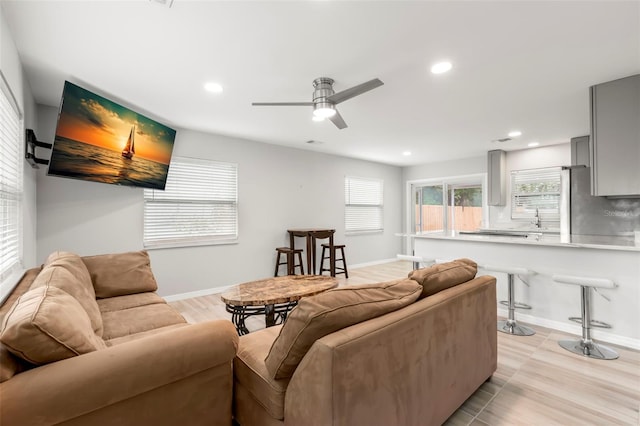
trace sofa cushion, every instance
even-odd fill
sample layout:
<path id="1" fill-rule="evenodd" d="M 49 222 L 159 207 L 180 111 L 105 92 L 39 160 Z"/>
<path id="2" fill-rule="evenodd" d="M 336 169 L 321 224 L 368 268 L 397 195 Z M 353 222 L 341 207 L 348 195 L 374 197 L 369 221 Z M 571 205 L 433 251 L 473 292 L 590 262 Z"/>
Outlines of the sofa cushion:
<path id="1" fill-rule="evenodd" d="M 90 320 L 85 310 L 75 298 L 59 288 L 46 285 L 31 290 L 20 297 L 4 319 L 0 333 L 0 341 L 14 354 L 34 364 L 41 365 L 101 349 L 106 347 L 104 341 L 94 333 Z"/>
<path id="2" fill-rule="evenodd" d="M 97 300 L 98 306 L 101 313 L 111 312 L 143 306 L 154 304 L 162 303 L 162 304 L 166 303 L 163 298 L 152 292 L 141 293 L 114 297 Z"/>
<path id="3" fill-rule="evenodd" d="M 59 288 L 76 299 L 85 310 L 90 319 L 94 332 L 100 336 L 102 335 L 102 320 L 98 306 L 96 302 L 96 297 L 89 273 L 80 257 L 72 253 L 64 252 L 53 252 L 46 260 L 43 269 L 31 285 L 31 289 L 46 286 Z"/>
<path id="4" fill-rule="evenodd" d="M 90 274 L 95 289 L 95 293 L 98 298 L 106 298 L 144 292 L 152 292 L 157 290 L 157 283 L 151 270 L 149 257 L 146 251 L 132 252 L 81 257 Z"/>
<path id="5" fill-rule="evenodd" d="M 20 296 L 26 293 L 42 268 L 38 267 L 26 271 L 16 286 L 0 306 L 0 326 L 8 313 Z M 5 348 L 4 345 L 0 345 L 0 383 L 8 380 L 15 375 L 33 366 L 33 365 L 14 355 Z"/>
<path id="6" fill-rule="evenodd" d="M 284 416 L 284 402 L 286 390 L 289 382 L 288 378 L 279 380 L 273 379 L 265 364 L 265 359 L 274 341 L 280 331 L 281 325 L 260 330 L 240 337 L 238 349 L 233 365 L 236 388 L 242 387 L 250 394 L 251 398 L 266 410 L 272 418 L 282 420 Z"/>
<path id="7" fill-rule="evenodd" d="M 338 288 L 314 296 L 301 299 L 298 305 L 289 315 L 278 337 L 273 344 L 265 361 L 267 369 L 275 379 L 291 377 L 297 366 L 313 343 L 319 338 L 338 330 L 401 308 L 415 301 L 423 289 L 413 280 L 405 279 L 382 283 Z"/>
<path id="8" fill-rule="evenodd" d="M 422 291 L 421 298 L 427 297 L 438 292 L 470 280 L 476 276 L 477 272 L 477 264 L 469 259 L 463 258 L 452 261 L 433 265 L 429 267 L 419 269 L 409 273 L 409 278 L 419 283 L 422 287 Z"/>
<path id="9" fill-rule="evenodd" d="M 149 305 L 136 307 L 127 309 L 103 313 L 103 322 L 104 326 L 103 339 L 108 340 L 143 332 L 150 330 L 175 324 L 180 324 L 186 322 L 182 316 L 174 309 L 165 303 L 158 303 Z"/>

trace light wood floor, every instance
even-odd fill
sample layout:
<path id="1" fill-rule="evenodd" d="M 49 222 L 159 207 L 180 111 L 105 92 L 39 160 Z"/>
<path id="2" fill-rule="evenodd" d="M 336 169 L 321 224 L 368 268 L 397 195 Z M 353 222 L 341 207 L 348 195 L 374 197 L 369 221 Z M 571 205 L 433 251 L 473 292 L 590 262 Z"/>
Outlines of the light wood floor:
<path id="1" fill-rule="evenodd" d="M 559 347 L 557 341 L 571 336 L 565 333 L 532 325 L 537 335 L 527 337 L 511 336 L 498 332 L 498 368 L 491 380 L 483 384 L 447 421 L 446 425 L 599 425 L 629 425 L 640 426 L 640 352 L 613 345 L 620 355 L 619 359 L 611 361 L 594 360 L 575 355 Z M 231 319 L 218 295 L 210 295 L 170 303 L 191 323 L 215 319 Z M 341 285 L 348 285 L 377 282 L 404 277 L 411 269 L 410 262 L 395 262 L 386 264 L 351 270 L 349 279 L 340 278 Z M 262 318 L 254 317 L 247 320 L 247 327 L 252 331 L 265 327 Z"/>

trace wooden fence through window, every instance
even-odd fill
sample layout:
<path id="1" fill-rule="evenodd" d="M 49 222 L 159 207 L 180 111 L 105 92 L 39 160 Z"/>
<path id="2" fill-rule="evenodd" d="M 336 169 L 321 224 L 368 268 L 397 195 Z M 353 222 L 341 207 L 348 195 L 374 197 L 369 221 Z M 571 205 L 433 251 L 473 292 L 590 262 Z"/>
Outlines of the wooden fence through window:
<path id="1" fill-rule="evenodd" d="M 455 231 L 471 231 L 476 230 L 481 226 L 482 218 L 482 207 L 472 207 L 454 206 L 454 217 Z M 422 205 L 422 229 L 417 232 L 433 231 L 443 231 L 443 206 L 433 205 Z M 420 210 L 419 205 L 415 207 L 416 216 L 416 223 L 420 223 L 418 221 Z"/>

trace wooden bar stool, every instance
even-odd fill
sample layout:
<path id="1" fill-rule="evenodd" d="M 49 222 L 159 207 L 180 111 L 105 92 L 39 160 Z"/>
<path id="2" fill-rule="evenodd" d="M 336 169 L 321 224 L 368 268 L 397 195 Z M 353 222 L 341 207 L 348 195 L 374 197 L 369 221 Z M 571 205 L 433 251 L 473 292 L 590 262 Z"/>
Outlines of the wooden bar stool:
<path id="1" fill-rule="evenodd" d="M 581 286 L 581 317 L 571 317 L 568 319 L 582 324 L 582 339 L 578 340 L 562 340 L 558 342 L 561 347 L 571 352 L 591 358 L 610 360 L 617 359 L 619 356 L 617 352 L 606 346 L 594 342 L 591 337 L 591 327 L 611 328 L 611 325 L 600 321 L 592 320 L 591 315 L 591 287 L 597 292 L 597 288 L 607 288 L 612 289 L 617 286 L 612 280 L 597 278 L 562 275 L 553 275 L 552 279 L 556 282 Z M 609 300 L 607 297 L 599 293 L 604 299 Z"/>
<path id="2" fill-rule="evenodd" d="M 509 334 L 521 336 L 528 336 L 536 334 L 534 330 L 526 326 L 517 323 L 515 319 L 515 309 L 531 309 L 530 305 L 515 302 L 514 275 L 523 276 L 530 275 L 532 272 L 525 268 L 507 266 L 485 265 L 482 269 L 498 272 L 506 273 L 508 278 L 508 301 L 500 301 L 500 303 L 508 307 L 508 319 L 498 321 L 497 327 L 498 331 Z"/>
<path id="3" fill-rule="evenodd" d="M 292 249 L 288 247 L 276 247 L 277 254 L 274 277 L 278 277 L 279 267 L 282 265 L 287 265 L 287 275 L 295 275 L 295 269 L 300 268 L 301 275 L 304 275 L 304 268 L 302 260 L 302 249 Z M 283 255 L 285 255 L 285 260 L 283 263 L 281 260 Z M 296 254 L 297 256 L 298 263 L 295 262 Z"/>
<path id="4" fill-rule="evenodd" d="M 320 269 L 319 274 L 322 275 L 323 271 L 327 271 L 331 273 L 331 268 L 324 268 L 324 260 L 329 258 L 330 264 L 332 257 L 335 263 L 334 270 L 336 271 L 334 276 L 338 274 L 345 274 L 345 278 L 348 278 L 348 273 L 344 251 L 345 245 L 338 245 L 322 244 L 321 260 L 320 265 Z M 339 249 L 342 257 L 337 259 L 336 254 Z M 341 262 L 343 267 L 338 267 L 337 262 Z M 325 251 L 329 251 L 329 256 L 325 255 Z M 333 256 L 331 251 L 331 247 L 333 247 Z"/>

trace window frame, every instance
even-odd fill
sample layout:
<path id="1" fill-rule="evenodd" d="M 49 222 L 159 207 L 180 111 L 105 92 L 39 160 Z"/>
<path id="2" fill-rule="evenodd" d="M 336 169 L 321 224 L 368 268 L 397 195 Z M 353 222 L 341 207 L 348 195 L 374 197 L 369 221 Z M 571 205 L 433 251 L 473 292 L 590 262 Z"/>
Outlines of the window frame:
<path id="1" fill-rule="evenodd" d="M 448 194 L 452 188 L 457 189 L 463 188 L 470 185 L 480 185 L 482 192 L 482 223 L 488 223 L 489 217 L 489 209 L 487 195 L 487 190 L 488 184 L 487 177 L 487 173 L 477 173 L 479 174 L 460 175 L 432 178 L 411 180 L 406 182 L 406 234 L 417 234 L 450 232 L 450 214 L 448 202 Z M 414 208 L 415 204 L 416 188 L 426 186 L 435 186 L 439 185 L 443 187 L 443 206 L 443 230 L 420 232 L 416 232 L 415 212 Z"/>
<path id="2" fill-rule="evenodd" d="M 234 163 L 205 159 L 173 156 L 170 165 L 165 190 L 144 189 L 143 238 L 144 249 L 154 249 L 234 244 L 238 243 L 239 233 L 238 184 L 238 164 Z M 205 226 L 210 227 L 216 223 L 213 218 L 208 218 L 209 214 L 222 213 L 226 220 L 233 225 L 230 232 L 213 233 L 206 235 L 197 235 L 192 227 L 181 235 L 178 229 L 167 226 L 165 232 L 179 234 L 172 237 L 152 236 L 150 228 L 154 226 L 161 227 L 168 222 L 158 221 L 158 225 L 147 219 L 154 215 L 170 215 L 176 213 L 172 209 L 179 209 L 183 207 L 185 216 L 192 215 L 205 218 Z M 210 187 L 201 192 L 197 193 L 187 180 L 185 170 L 189 172 L 189 180 L 204 182 L 206 178 L 212 186 L 218 184 L 224 185 L 220 191 L 216 191 Z M 193 168 L 208 167 L 207 175 L 197 176 L 191 175 Z M 179 179 L 175 173 L 179 166 L 182 175 Z M 224 175 L 225 170 L 232 171 L 229 176 Z M 214 192 L 219 192 L 219 198 L 212 196 Z M 231 206 L 231 216 L 225 207 Z M 221 211 L 216 211 L 216 207 L 222 207 Z M 181 223 L 175 221 L 175 215 L 172 224 Z M 192 196 L 184 195 L 191 192 Z"/>
<path id="3" fill-rule="evenodd" d="M 352 235 L 378 233 L 384 232 L 384 180 L 377 178 L 370 178 L 348 175 L 344 177 L 344 196 L 345 208 L 344 215 L 345 235 Z M 354 218 L 350 215 L 354 212 L 373 208 L 377 214 L 377 220 L 379 223 L 379 227 L 370 227 L 362 226 L 355 229 L 351 224 Z M 351 195 L 354 189 L 352 184 L 375 184 L 380 186 L 376 189 L 376 193 L 366 194 L 373 199 L 377 199 L 377 203 L 367 202 L 354 202 L 362 200 L 354 200 Z M 357 198 L 358 194 L 354 194 Z"/>
<path id="4" fill-rule="evenodd" d="M 552 199 L 548 197 L 555 197 L 555 208 L 537 208 L 540 221 L 551 222 L 560 222 L 562 206 L 562 166 L 531 169 L 515 170 L 510 171 L 510 215 L 512 220 L 517 221 L 530 221 L 536 217 L 536 211 L 535 204 L 542 203 L 548 204 Z M 517 190 L 518 186 L 526 182 L 546 182 L 542 179 L 546 176 L 546 181 L 556 185 L 557 190 L 540 192 L 523 192 Z M 518 202 L 519 197 L 523 198 L 527 197 L 531 200 L 528 203 Z M 516 211 L 517 207 L 526 204 L 523 211 Z"/>
<path id="5" fill-rule="evenodd" d="M 13 93 L 10 89 L 4 76 L 0 70 L 0 114 L 2 118 L 0 122 L 0 163 L 0 202 L 0 208 L 3 212 L 3 220 L 7 223 L 0 223 L 0 227 L 12 227 L 15 231 L 11 238 L 15 242 L 5 245 L 0 234 L 0 301 L 4 301 L 17 282 L 24 271 L 24 225 L 23 221 L 24 197 L 24 140 L 25 136 L 23 116 Z M 10 207 L 11 201 L 15 202 L 14 206 Z M 4 174 L 8 171 L 12 171 L 12 174 Z M 9 215 L 5 214 L 10 211 Z M 7 260 L 3 261 L 6 256 Z"/>

